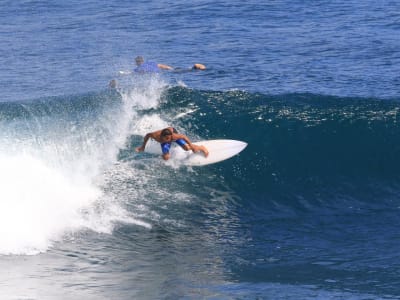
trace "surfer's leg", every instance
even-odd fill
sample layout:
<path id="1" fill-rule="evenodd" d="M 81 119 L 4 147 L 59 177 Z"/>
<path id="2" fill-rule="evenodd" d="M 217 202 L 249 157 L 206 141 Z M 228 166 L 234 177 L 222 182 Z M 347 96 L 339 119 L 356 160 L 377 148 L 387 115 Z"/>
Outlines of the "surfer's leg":
<path id="1" fill-rule="evenodd" d="M 169 150 L 170 152 L 171 143 L 163 143 L 161 144 L 162 156 L 164 160 L 168 160 L 170 157 Z"/>
<path id="2" fill-rule="evenodd" d="M 175 142 L 179 145 L 186 151 L 192 150 L 194 152 L 198 152 L 200 151 L 204 153 L 205 157 L 207 157 L 209 153 L 207 149 L 203 146 L 202 145 L 198 146 L 193 144 L 191 144 L 191 148 L 183 139 L 179 139 Z"/>
<path id="3" fill-rule="evenodd" d="M 203 152 L 203 153 L 206 158 L 209 154 L 209 152 L 205 146 L 201 145 L 196 145 L 192 144 L 192 151 L 195 152 L 199 152 L 199 151 Z"/>
<path id="4" fill-rule="evenodd" d="M 175 142 L 183 149 L 186 151 L 192 150 L 191 149 L 187 143 L 186 144 L 185 140 L 181 139 L 177 139 Z"/>

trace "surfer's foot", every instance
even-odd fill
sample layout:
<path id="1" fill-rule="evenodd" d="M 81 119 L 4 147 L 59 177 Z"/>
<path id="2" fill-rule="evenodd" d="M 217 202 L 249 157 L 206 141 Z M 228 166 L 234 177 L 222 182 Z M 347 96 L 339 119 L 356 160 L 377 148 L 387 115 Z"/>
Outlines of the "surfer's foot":
<path id="1" fill-rule="evenodd" d="M 194 145 L 192 145 L 192 151 L 196 153 L 198 152 L 202 152 L 206 158 L 207 156 L 208 158 L 209 153 L 210 152 L 206 149 L 207 148 L 201 145 L 200 146 Z"/>
<path id="2" fill-rule="evenodd" d="M 203 152 L 205 157 L 208 157 L 209 153 L 209 152 L 203 145 L 202 147 L 202 152 Z"/>

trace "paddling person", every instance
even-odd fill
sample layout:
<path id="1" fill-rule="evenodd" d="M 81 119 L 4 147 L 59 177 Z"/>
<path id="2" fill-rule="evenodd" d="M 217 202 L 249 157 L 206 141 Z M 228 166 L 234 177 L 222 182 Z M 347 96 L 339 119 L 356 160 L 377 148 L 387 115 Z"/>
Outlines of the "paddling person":
<path id="1" fill-rule="evenodd" d="M 186 151 L 190 150 L 196 153 L 201 151 L 206 158 L 209 153 L 205 146 L 200 145 L 196 145 L 192 144 L 188 137 L 186 135 L 180 134 L 176 131 L 176 129 L 172 127 L 169 127 L 164 129 L 149 133 L 145 134 L 144 140 L 142 146 L 135 148 L 136 152 L 143 152 L 150 137 L 161 144 L 162 156 L 164 160 L 168 160 L 170 157 L 170 153 L 169 153 L 172 142 L 176 142 L 179 145 Z"/>
<path id="2" fill-rule="evenodd" d="M 138 55 L 135 59 L 136 65 L 136 69 L 135 67 L 134 72 L 139 73 L 157 73 L 161 70 L 159 69 L 166 70 L 173 70 L 173 67 L 163 64 L 159 64 L 155 62 L 147 61 L 145 62 L 143 57 Z"/>

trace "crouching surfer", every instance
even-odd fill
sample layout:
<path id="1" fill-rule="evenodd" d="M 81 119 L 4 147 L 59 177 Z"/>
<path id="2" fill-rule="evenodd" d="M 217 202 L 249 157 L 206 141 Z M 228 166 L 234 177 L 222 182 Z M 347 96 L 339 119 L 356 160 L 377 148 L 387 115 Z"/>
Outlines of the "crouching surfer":
<path id="1" fill-rule="evenodd" d="M 142 146 L 136 148 L 136 152 L 144 152 L 147 141 L 151 138 L 161 144 L 162 156 L 164 160 L 168 160 L 170 157 L 170 153 L 169 153 L 172 142 L 176 142 L 179 146 L 180 145 L 185 151 L 202 152 L 206 158 L 209 153 L 205 146 L 200 145 L 196 145 L 192 144 L 188 137 L 186 135 L 178 133 L 174 127 L 169 127 L 164 129 L 149 133 L 145 134 L 144 140 Z"/>

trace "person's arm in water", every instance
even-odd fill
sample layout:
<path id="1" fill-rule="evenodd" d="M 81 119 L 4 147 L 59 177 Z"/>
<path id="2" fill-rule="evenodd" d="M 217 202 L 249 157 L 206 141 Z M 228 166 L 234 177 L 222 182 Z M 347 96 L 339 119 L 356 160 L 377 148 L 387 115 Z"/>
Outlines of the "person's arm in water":
<path id="1" fill-rule="evenodd" d="M 206 66 L 202 64 L 197 63 L 192 66 L 193 67 L 188 68 L 184 68 L 178 67 L 173 69 L 172 71 L 176 73 L 184 73 L 196 71 L 201 70 L 206 70 Z"/>
<path id="2" fill-rule="evenodd" d="M 192 70 L 206 70 L 206 66 L 202 64 L 198 63 L 195 63 L 192 68 Z"/>
<path id="3" fill-rule="evenodd" d="M 158 68 L 166 70 L 173 70 L 174 68 L 168 65 L 162 64 L 157 64 Z"/>

